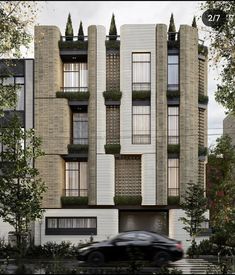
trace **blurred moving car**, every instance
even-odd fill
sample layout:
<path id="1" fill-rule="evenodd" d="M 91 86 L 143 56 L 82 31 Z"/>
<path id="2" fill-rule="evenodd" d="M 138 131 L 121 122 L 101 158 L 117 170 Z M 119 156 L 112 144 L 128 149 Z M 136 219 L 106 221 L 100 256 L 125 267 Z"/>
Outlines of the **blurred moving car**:
<path id="1" fill-rule="evenodd" d="M 165 264 L 169 261 L 176 261 L 182 259 L 184 253 L 181 242 L 153 232 L 145 231 L 127 231 L 129 232 L 124 232 L 109 240 L 90 244 L 78 250 L 79 254 L 77 258 L 78 260 L 87 262 L 92 265 L 100 265 L 108 261 L 117 261 L 140 260 L 152 261 L 156 266 L 161 266 Z"/>

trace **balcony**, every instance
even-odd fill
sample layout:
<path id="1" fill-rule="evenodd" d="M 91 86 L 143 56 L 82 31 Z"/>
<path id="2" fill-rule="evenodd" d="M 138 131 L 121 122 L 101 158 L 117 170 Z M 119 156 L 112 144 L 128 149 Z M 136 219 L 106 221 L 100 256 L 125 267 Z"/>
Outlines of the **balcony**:
<path id="1" fill-rule="evenodd" d="M 78 92 L 82 93 L 83 91 L 83 93 L 88 92 L 88 87 L 61 87 L 61 91 L 66 92 Z"/>
<path id="2" fill-rule="evenodd" d="M 110 36 L 106 36 L 106 42 L 105 40 L 106 50 L 113 51 L 119 51 L 120 47 L 120 36 L 116 35 L 118 36 L 114 35 L 108 35 Z"/>
<path id="3" fill-rule="evenodd" d="M 89 95 L 88 87 L 61 87 L 61 90 L 57 92 L 56 93 L 56 97 L 59 98 L 64 98 L 68 99 L 70 107 L 72 108 L 76 108 L 78 106 L 87 106 L 90 94 Z"/>
<path id="4" fill-rule="evenodd" d="M 88 191 L 88 189 L 64 189 L 64 196 L 67 197 L 87 197 Z"/>

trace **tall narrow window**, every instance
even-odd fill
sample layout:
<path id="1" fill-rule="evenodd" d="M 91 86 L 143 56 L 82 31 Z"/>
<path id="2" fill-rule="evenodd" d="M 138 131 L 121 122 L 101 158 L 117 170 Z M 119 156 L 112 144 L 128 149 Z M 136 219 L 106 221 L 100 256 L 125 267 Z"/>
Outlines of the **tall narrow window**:
<path id="1" fill-rule="evenodd" d="M 179 159 L 177 158 L 169 158 L 168 161 L 168 196 L 178 196 L 179 194 Z"/>
<path id="2" fill-rule="evenodd" d="M 133 53 L 132 56 L 132 90 L 135 91 L 150 91 L 151 89 L 151 75 L 150 70 L 151 66 L 150 59 L 151 56 L 150 53 Z"/>
<path id="3" fill-rule="evenodd" d="M 149 144 L 151 143 L 150 124 L 150 106 L 133 106 L 132 112 L 132 138 L 133 144 Z"/>
<path id="4" fill-rule="evenodd" d="M 73 113 L 73 144 L 88 144 L 88 114 L 86 113 Z"/>
<path id="5" fill-rule="evenodd" d="M 66 167 L 65 176 L 66 180 L 65 189 L 65 195 L 68 196 L 87 196 L 87 162 L 66 162 Z"/>
<path id="6" fill-rule="evenodd" d="M 171 91 L 178 90 L 179 78 L 179 56 L 177 55 L 168 55 L 168 90 L 173 90 Z"/>
<path id="7" fill-rule="evenodd" d="M 179 107 L 177 106 L 169 106 L 168 109 L 168 144 L 178 144 L 179 142 Z"/>
<path id="8" fill-rule="evenodd" d="M 64 66 L 64 91 L 71 92 L 87 92 L 88 88 L 88 70 L 87 63 L 65 63 Z"/>

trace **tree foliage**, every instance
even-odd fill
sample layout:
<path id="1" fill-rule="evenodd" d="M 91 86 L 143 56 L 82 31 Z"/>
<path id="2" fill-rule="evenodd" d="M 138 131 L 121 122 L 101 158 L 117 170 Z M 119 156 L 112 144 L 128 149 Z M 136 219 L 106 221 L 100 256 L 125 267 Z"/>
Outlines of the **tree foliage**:
<path id="1" fill-rule="evenodd" d="M 66 25 L 65 36 L 68 37 L 73 37 L 73 29 L 71 17 L 70 13 L 69 13 Z"/>
<path id="2" fill-rule="evenodd" d="M 108 39 L 112 40 L 116 40 L 117 32 L 115 20 L 115 17 L 113 13 L 112 15 L 111 22 L 109 32 L 109 36 L 112 36 Z"/>
<path id="3" fill-rule="evenodd" d="M 192 23 L 192 27 L 197 28 L 196 17 L 194 15 Z"/>
<path id="4" fill-rule="evenodd" d="M 207 199 L 204 195 L 204 191 L 203 187 L 199 184 L 195 183 L 189 183 L 188 182 L 186 191 L 185 196 L 183 196 L 184 201 L 181 204 L 182 209 L 185 211 L 185 217 L 182 217 L 178 220 L 182 221 L 185 226 L 182 228 L 187 232 L 188 232 L 191 238 L 191 241 L 192 249 L 195 249 L 196 242 L 195 239 L 201 231 L 201 225 L 206 219 L 204 215 L 207 209 Z"/>
<path id="5" fill-rule="evenodd" d="M 213 59 L 216 65 L 222 65 L 222 71 L 220 77 L 220 84 L 217 85 L 217 90 L 215 94 L 216 101 L 221 104 L 230 112 L 235 112 L 235 53 L 235 1 L 206 1 L 202 3 L 202 10 L 205 11 L 208 9 L 218 9 L 223 11 L 227 14 L 227 19 L 223 25 L 210 30 L 209 35 L 211 42 L 210 48 Z"/>
<path id="6" fill-rule="evenodd" d="M 225 135 L 217 139 L 217 143 L 215 147 L 211 149 L 208 158 L 208 165 L 209 169 L 208 174 L 208 178 L 211 186 L 209 192 L 211 216 L 211 221 L 212 225 L 215 230 L 215 238 L 220 240 L 220 244 L 235 245 L 235 242 L 231 240 L 235 240 L 235 148 L 232 144 L 232 139 L 227 135 Z"/>
<path id="7" fill-rule="evenodd" d="M 32 39 L 31 29 L 35 20 L 38 9 L 38 5 L 36 2 L 22 1 L 0 1 L 0 31 L 1 35 L 0 44 L 0 58 L 20 58 L 21 54 L 22 46 L 28 48 L 30 43 Z M 3 110 L 7 108 L 13 108 L 15 105 L 17 97 L 17 88 L 13 85 L 3 85 L 4 80 L 1 76 L 0 83 L 0 116 L 4 115 L 3 114 Z M 7 63 L 5 67 L 7 68 L 12 65 L 9 60 L 5 61 L 1 61 Z M 11 72 L 6 71 L 4 76 L 11 76 Z"/>
<path id="8" fill-rule="evenodd" d="M 46 189 L 45 185 L 41 179 L 40 179 L 38 170 L 33 167 L 33 161 L 37 158 L 43 155 L 43 153 L 40 148 L 41 141 L 35 134 L 34 129 L 26 130 L 22 129 L 17 114 L 7 123 L 7 127 L 1 129 L 0 143 L 2 144 L 3 150 L 0 154 L 1 159 L 0 180 L 0 215 L 3 219 L 4 222 L 7 222 L 14 227 L 16 234 L 18 247 L 20 247 L 22 234 L 28 233 L 30 228 L 30 222 L 34 221 L 42 217 L 43 210 L 40 208 L 41 204 L 42 196 Z"/>
<path id="9" fill-rule="evenodd" d="M 173 13 L 171 13 L 170 22 L 168 30 L 168 32 L 176 32 L 176 27 L 175 26 Z"/>
<path id="10" fill-rule="evenodd" d="M 79 29 L 78 34 L 78 40 L 83 41 L 84 41 L 84 34 L 82 21 L 80 21 Z"/>

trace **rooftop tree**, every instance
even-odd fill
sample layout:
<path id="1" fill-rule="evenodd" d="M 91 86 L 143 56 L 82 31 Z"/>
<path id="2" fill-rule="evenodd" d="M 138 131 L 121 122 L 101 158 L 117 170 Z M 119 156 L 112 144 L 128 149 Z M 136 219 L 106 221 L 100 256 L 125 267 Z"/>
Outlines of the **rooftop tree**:
<path id="1" fill-rule="evenodd" d="M 112 14 L 111 22 L 109 32 L 109 40 L 116 40 L 117 38 L 117 31 L 116 27 L 115 18 L 114 14 Z"/>
<path id="2" fill-rule="evenodd" d="M 6 123 L 5 127 L 1 127 L 0 143 L 2 144 L 4 149 L 0 154 L 1 159 L 0 180 L 0 215 L 4 222 L 8 223 L 14 227 L 18 247 L 20 252 L 22 252 L 24 241 L 24 236 L 29 234 L 31 222 L 41 218 L 43 211 L 41 208 L 41 204 L 42 196 L 46 189 L 45 185 L 39 176 L 39 171 L 33 167 L 33 162 L 39 157 L 43 155 L 43 153 L 40 148 L 41 141 L 35 134 L 34 129 L 24 130 L 17 115 L 14 115 L 12 119 Z"/>
<path id="3" fill-rule="evenodd" d="M 78 34 L 78 40 L 83 41 L 84 41 L 84 34 L 82 22 L 81 20 L 80 22 Z"/>
<path id="4" fill-rule="evenodd" d="M 194 15 L 192 23 L 192 27 L 196 28 L 197 29 L 196 17 Z"/>
<path id="5" fill-rule="evenodd" d="M 176 33 L 175 35 L 176 30 L 175 26 L 173 13 L 171 13 L 170 21 L 168 31 L 169 35 L 168 33 L 169 40 L 175 40 Z"/>
<path id="6" fill-rule="evenodd" d="M 73 40 L 73 29 L 71 17 L 70 13 L 69 13 L 66 25 L 65 36 L 66 36 L 66 40 Z"/>

